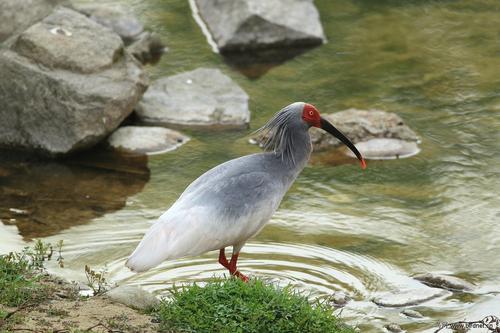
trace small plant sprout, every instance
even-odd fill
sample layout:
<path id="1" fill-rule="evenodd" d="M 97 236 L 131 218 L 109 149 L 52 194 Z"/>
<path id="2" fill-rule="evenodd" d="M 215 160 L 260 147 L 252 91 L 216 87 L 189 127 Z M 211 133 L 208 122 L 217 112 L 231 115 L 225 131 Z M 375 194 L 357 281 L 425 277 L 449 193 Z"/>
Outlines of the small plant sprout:
<path id="1" fill-rule="evenodd" d="M 53 246 L 49 243 L 45 243 L 41 240 L 37 239 L 32 247 L 26 247 L 20 252 L 11 252 L 5 256 L 5 259 L 18 265 L 22 266 L 26 270 L 44 270 L 44 263 L 51 260 L 54 252 Z M 62 240 L 57 243 L 58 252 L 58 256 L 57 260 L 60 267 L 64 267 L 61 263 L 63 259 L 62 254 L 62 248 L 63 242 Z"/>
<path id="2" fill-rule="evenodd" d="M 106 267 L 100 270 L 101 271 L 96 271 L 92 269 L 87 265 L 85 265 L 85 272 L 87 280 L 87 284 L 92 290 L 94 295 L 100 295 L 107 291 L 109 285 L 105 277 L 107 271 Z"/>
<path id="3" fill-rule="evenodd" d="M 56 260 L 57 261 L 60 268 L 64 268 L 64 258 L 62 255 L 63 240 L 59 240 L 56 245 L 57 247 L 58 256 Z"/>
<path id="4" fill-rule="evenodd" d="M 29 249 L 27 253 L 31 257 L 33 265 L 37 268 L 43 268 L 44 261 L 50 261 L 52 257 L 53 253 L 53 246 L 49 243 L 44 243 L 41 239 L 37 239 L 34 244 L 33 249 Z"/>

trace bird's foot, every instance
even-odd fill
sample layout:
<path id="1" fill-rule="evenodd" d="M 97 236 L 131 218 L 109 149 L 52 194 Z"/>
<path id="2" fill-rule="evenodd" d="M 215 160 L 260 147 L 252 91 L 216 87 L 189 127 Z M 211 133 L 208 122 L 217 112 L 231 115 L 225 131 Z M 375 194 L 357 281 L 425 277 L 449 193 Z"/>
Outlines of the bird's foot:
<path id="1" fill-rule="evenodd" d="M 241 279 L 243 282 L 247 283 L 249 280 L 249 278 L 245 275 L 239 272 L 240 271 L 235 271 L 232 275 L 237 277 Z"/>
<path id="2" fill-rule="evenodd" d="M 233 254 L 231 258 L 231 261 L 228 261 L 225 255 L 225 250 L 226 249 L 222 248 L 219 253 L 219 258 L 218 260 L 221 265 L 228 269 L 231 275 L 239 278 L 245 283 L 249 281 L 249 278 L 241 273 L 236 269 L 236 266 L 238 258 L 238 253 Z"/>
<path id="3" fill-rule="evenodd" d="M 225 249 L 223 248 L 224 249 L 220 249 L 219 258 L 219 263 L 224 267 L 229 270 L 230 264 L 225 255 Z"/>

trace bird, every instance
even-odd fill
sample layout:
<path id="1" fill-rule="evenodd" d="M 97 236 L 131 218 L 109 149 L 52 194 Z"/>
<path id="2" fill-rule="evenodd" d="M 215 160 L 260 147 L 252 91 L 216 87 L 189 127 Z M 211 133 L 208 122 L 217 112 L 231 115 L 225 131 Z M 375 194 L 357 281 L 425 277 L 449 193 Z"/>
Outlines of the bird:
<path id="1" fill-rule="evenodd" d="M 219 251 L 218 262 L 229 271 L 230 275 L 247 282 L 249 278 L 238 270 L 237 263 L 240 252 L 247 240 L 259 233 L 277 209 L 287 191 L 307 164 L 312 151 L 312 145 L 308 129 L 313 127 L 321 128 L 341 141 L 354 153 L 361 163 L 361 168 L 366 169 L 365 160 L 350 140 L 322 116 L 314 105 L 302 102 L 295 102 L 281 109 L 263 126 L 257 132 L 262 134 L 264 151 L 233 159 L 212 168 L 193 181 L 173 204 L 155 221 L 124 264 L 134 272 L 144 272 L 158 265 L 163 261 L 198 255 L 211 251 Z M 232 246 L 232 254 L 229 261 L 226 256 L 225 248 Z"/>

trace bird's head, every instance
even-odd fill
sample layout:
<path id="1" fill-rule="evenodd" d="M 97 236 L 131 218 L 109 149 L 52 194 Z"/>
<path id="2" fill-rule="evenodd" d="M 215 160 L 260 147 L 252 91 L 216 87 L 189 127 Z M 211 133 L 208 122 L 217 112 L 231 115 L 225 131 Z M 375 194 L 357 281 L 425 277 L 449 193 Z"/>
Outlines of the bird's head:
<path id="1" fill-rule="evenodd" d="M 321 116 L 318 110 L 311 104 L 300 102 L 296 102 L 285 107 L 272 118 L 260 131 L 268 131 L 270 135 L 264 144 L 265 150 L 271 150 L 285 154 L 292 150 L 294 145 L 292 132 L 297 131 L 306 131 L 312 127 L 321 128 L 338 139 L 348 147 L 357 157 L 361 163 L 362 168 L 366 169 L 366 163 L 359 151 L 349 139 L 329 122 Z"/>
<path id="2" fill-rule="evenodd" d="M 307 103 L 303 103 L 302 110 L 302 120 L 311 127 L 315 127 L 320 128 L 324 130 L 332 135 L 338 139 L 348 147 L 356 156 L 359 160 L 361 164 L 362 169 L 366 169 L 366 163 L 364 159 L 360 153 L 351 141 L 341 132 L 336 128 L 328 121 L 325 118 L 321 117 L 319 112 L 316 107 L 312 105 Z"/>

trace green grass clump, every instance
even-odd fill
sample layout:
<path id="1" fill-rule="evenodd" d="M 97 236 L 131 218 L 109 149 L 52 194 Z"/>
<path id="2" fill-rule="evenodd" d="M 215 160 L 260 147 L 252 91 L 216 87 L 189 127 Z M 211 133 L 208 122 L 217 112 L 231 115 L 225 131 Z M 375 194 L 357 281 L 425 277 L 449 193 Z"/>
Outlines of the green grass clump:
<path id="1" fill-rule="evenodd" d="M 41 241 L 37 240 L 32 248 L 26 247 L 22 252 L 12 252 L 6 255 L 0 255 L 0 304 L 7 306 L 14 307 L 38 302 L 46 296 L 47 289 L 44 285 L 39 283 L 43 269 L 43 265 L 44 261 L 50 260 L 53 252 L 52 246 Z M 59 245 L 62 246 L 62 241 Z"/>
<path id="2" fill-rule="evenodd" d="M 38 284 L 39 276 L 32 268 L 28 262 L 23 257 L 10 255 L 0 255 L 0 304 L 12 307 L 19 306 L 27 302 L 32 301 L 40 297 L 44 290 L 44 287 Z"/>
<path id="3" fill-rule="evenodd" d="M 156 316 L 160 323 L 160 329 L 165 332 L 277 332 L 306 332 L 353 333 L 354 329 L 344 324 L 333 314 L 334 308 L 324 304 L 316 303 L 311 305 L 306 297 L 299 295 L 288 287 L 282 289 L 276 286 L 266 284 L 259 280 L 252 280 L 248 283 L 244 283 L 238 279 L 212 281 L 203 287 L 194 285 L 172 290 L 173 296 L 171 300 L 163 300 L 155 311 Z"/>

